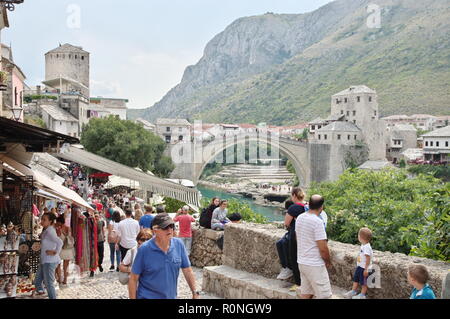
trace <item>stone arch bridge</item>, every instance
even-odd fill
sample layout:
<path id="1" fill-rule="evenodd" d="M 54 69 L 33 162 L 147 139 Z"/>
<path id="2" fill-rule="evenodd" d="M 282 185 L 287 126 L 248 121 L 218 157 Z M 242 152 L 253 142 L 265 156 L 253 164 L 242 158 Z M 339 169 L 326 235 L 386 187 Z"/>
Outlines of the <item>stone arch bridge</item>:
<path id="1" fill-rule="evenodd" d="M 231 163 L 235 163 L 235 159 L 238 159 L 237 163 L 244 163 L 245 145 L 250 142 L 258 142 L 260 146 L 271 145 L 271 154 L 265 154 L 259 159 L 278 159 L 281 152 L 292 162 L 302 187 L 308 187 L 312 181 L 319 182 L 323 181 L 336 180 L 339 176 L 348 166 L 349 157 L 363 162 L 365 150 L 361 147 L 345 145 L 323 144 L 306 141 L 299 141 L 281 137 L 255 133 L 243 133 L 229 136 L 222 136 L 206 143 L 180 142 L 169 146 L 167 153 L 172 159 L 176 166 L 170 177 L 174 179 L 188 179 L 197 184 L 206 165 L 226 150 L 226 159 L 228 163 L 229 155 L 232 159 Z M 235 154 L 233 146 L 237 145 L 237 154 Z M 252 150 L 250 146 L 250 158 L 253 159 Z"/>

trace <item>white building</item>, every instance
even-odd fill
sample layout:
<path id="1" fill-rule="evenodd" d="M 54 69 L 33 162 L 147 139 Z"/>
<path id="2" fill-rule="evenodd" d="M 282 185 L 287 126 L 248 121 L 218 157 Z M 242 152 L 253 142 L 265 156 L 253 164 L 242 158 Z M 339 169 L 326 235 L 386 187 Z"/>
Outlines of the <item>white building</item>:
<path id="1" fill-rule="evenodd" d="M 88 118 L 95 117 L 102 117 L 110 115 L 114 115 L 118 116 L 122 120 L 126 120 L 127 108 L 128 99 L 112 98 L 94 97 L 90 97 L 90 103 L 88 109 Z"/>
<path id="2" fill-rule="evenodd" d="M 450 126 L 446 126 L 446 127 L 438 129 L 427 134 L 423 135 L 423 146 L 424 160 L 429 161 L 437 161 L 449 163 L 450 159 Z"/>
<path id="3" fill-rule="evenodd" d="M 47 129 L 63 134 L 79 138 L 78 124 L 78 120 L 73 116 L 69 113 L 63 109 L 53 105 L 41 105 L 42 113 L 42 117 L 46 125 Z"/>

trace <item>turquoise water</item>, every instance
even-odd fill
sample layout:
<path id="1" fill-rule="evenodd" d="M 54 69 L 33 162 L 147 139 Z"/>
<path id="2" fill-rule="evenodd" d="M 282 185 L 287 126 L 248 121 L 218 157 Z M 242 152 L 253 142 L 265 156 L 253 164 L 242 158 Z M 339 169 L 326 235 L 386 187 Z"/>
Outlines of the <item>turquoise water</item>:
<path id="1" fill-rule="evenodd" d="M 218 197 L 222 199 L 236 199 L 243 203 L 247 204 L 252 210 L 258 213 L 263 215 L 270 221 L 284 221 L 284 216 L 277 207 L 267 207 L 255 204 L 253 200 L 244 197 L 240 195 L 227 193 L 202 186 L 198 185 L 197 188 L 201 193 L 204 198 Z"/>

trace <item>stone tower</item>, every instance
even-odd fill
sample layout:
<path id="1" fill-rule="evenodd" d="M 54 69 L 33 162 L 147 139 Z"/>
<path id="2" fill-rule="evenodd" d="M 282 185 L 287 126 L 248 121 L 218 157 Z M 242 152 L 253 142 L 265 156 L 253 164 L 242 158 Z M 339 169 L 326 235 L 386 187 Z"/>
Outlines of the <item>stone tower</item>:
<path id="1" fill-rule="evenodd" d="M 363 85 L 358 86 L 353 86 L 332 96 L 331 109 L 331 116 L 344 116 L 346 121 L 355 124 L 362 132 L 364 142 L 369 146 L 369 160 L 381 160 L 385 159 L 385 147 L 384 142 L 385 123 L 379 119 L 378 101 L 377 92 Z"/>
<path id="2" fill-rule="evenodd" d="M 90 71 L 90 53 L 84 50 L 80 47 L 69 44 L 64 44 L 50 51 L 45 54 L 46 68 L 45 81 L 51 81 L 60 78 L 60 76 L 80 83 L 84 86 L 82 89 L 82 94 L 89 98 L 89 89 L 90 85 L 89 81 Z M 67 87 L 63 88 L 63 91 L 69 91 L 73 90 L 77 91 L 81 88 L 75 84 L 70 85 Z"/>

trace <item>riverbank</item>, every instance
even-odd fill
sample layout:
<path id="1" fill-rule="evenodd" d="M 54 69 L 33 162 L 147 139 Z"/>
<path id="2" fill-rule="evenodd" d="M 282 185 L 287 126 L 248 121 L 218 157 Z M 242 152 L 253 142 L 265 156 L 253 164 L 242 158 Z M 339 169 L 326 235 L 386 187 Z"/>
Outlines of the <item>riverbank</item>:
<path id="1" fill-rule="evenodd" d="M 256 205 L 271 207 L 284 208 L 284 202 L 272 201 L 265 198 L 265 196 L 269 198 L 274 197 L 285 196 L 287 199 L 290 195 L 289 190 L 289 185 L 280 185 L 280 191 L 277 190 L 257 188 L 249 183 L 240 182 L 238 183 L 220 183 L 209 181 L 202 180 L 198 182 L 198 185 L 219 191 L 224 192 L 231 194 L 235 194 L 240 195 L 246 198 L 253 200 Z"/>

